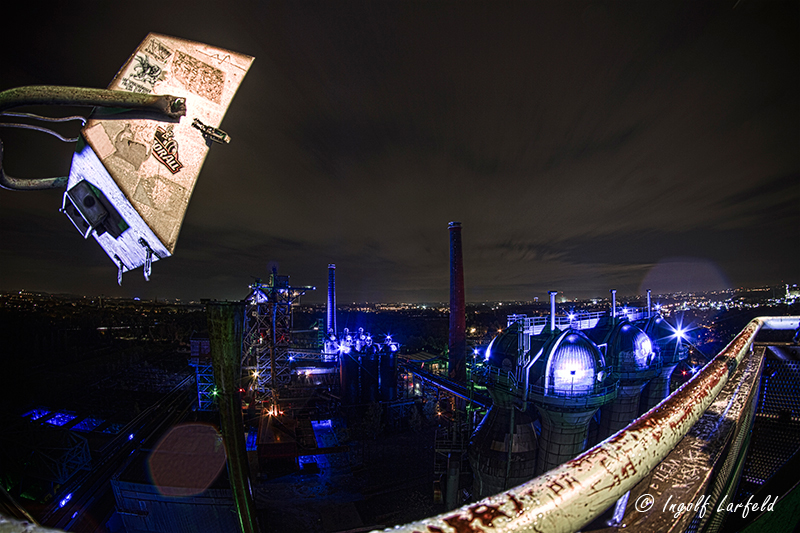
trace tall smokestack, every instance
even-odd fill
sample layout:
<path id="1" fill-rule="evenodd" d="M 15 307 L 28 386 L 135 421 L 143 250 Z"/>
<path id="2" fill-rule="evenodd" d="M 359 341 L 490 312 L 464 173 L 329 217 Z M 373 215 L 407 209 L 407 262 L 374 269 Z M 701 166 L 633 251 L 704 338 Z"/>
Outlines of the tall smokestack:
<path id="1" fill-rule="evenodd" d="M 616 318 L 616 289 L 611 289 L 610 291 L 612 295 L 612 318 Z"/>
<path id="2" fill-rule="evenodd" d="M 550 324 L 550 328 L 551 332 L 554 332 L 556 328 L 555 321 L 556 323 L 556 310 L 555 297 L 558 291 L 549 291 L 551 311 L 550 312 L 551 317 Z"/>
<path id="3" fill-rule="evenodd" d="M 337 333 L 336 324 L 336 304 L 335 281 L 335 264 L 328 264 L 329 271 L 326 322 L 326 334 L 332 331 L 335 335 Z"/>
<path id="4" fill-rule="evenodd" d="M 463 264 L 462 253 L 461 222 L 449 222 L 450 242 L 450 311 L 449 334 L 449 377 L 453 382 L 466 383 L 466 319 Z"/>

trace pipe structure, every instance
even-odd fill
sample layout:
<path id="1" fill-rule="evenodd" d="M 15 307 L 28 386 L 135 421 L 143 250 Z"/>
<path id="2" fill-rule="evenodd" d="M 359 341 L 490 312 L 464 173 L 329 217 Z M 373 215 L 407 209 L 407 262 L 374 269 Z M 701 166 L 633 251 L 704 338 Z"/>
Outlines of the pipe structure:
<path id="1" fill-rule="evenodd" d="M 463 384 L 455 383 L 436 374 L 433 374 L 423 370 L 412 364 L 401 362 L 398 365 L 404 370 L 415 375 L 421 379 L 430 383 L 435 386 L 444 390 L 466 402 L 471 402 L 482 408 L 487 409 L 491 407 L 492 403 L 491 399 L 481 394 L 473 392 L 471 396 L 467 387 Z"/>
<path id="2" fill-rule="evenodd" d="M 647 318 L 650 319 L 652 315 L 651 306 L 651 289 L 647 289 Z"/>
<path id="3" fill-rule="evenodd" d="M 336 304 L 335 281 L 335 264 L 329 264 L 328 291 L 326 315 L 326 334 L 333 332 L 334 336 L 337 332 L 336 325 Z"/>
<path id="4" fill-rule="evenodd" d="M 34 105 L 60 105 L 110 107 L 129 109 L 149 110 L 173 119 L 186 115 L 186 98 L 167 95 L 156 95 L 114 90 L 65 86 L 25 86 L 10 89 L 0 92 L 0 112 L 15 107 Z"/>
<path id="5" fill-rule="evenodd" d="M 23 191 L 28 190 L 43 190 L 57 188 L 63 188 L 67 187 L 68 177 L 66 176 L 41 178 L 19 178 L 8 175 L 4 170 L 3 161 L 4 150 L 2 140 L 0 140 L 0 188 L 11 190 Z"/>
<path id="6" fill-rule="evenodd" d="M 186 115 L 186 98 L 167 95 L 153 95 L 114 90 L 63 86 L 23 86 L 0 92 L 0 118 L 5 110 L 16 107 L 35 105 L 59 105 L 109 107 L 150 111 L 174 120 Z M 0 140 L 0 188 L 20 191 L 65 188 L 68 182 L 68 177 L 19 178 L 8 175 L 3 169 L 3 148 Z"/>
<path id="7" fill-rule="evenodd" d="M 606 510 L 649 474 L 678 444 L 714 401 L 751 347 L 759 329 L 795 329 L 799 318 L 793 317 L 760 317 L 753 320 L 713 359 L 697 374 L 662 403 L 607 440 L 564 464 L 528 482 L 501 493 L 437 516 L 383 530 L 396 533 L 432 533 L 448 531 L 517 532 L 547 531 L 557 533 L 569 533 L 579 530 Z"/>
<path id="8" fill-rule="evenodd" d="M 240 377 L 240 363 L 243 335 L 243 320 L 244 310 L 242 302 L 210 302 L 206 309 L 211 353 L 216 385 L 219 393 L 220 428 L 226 448 L 229 479 L 241 527 L 242 533 L 258 533 L 258 529 L 249 481 L 249 468 L 247 459 L 241 408 L 237 382 Z"/>
<path id="9" fill-rule="evenodd" d="M 556 310 L 555 297 L 558 291 L 549 291 L 550 301 L 550 328 L 551 332 L 554 332 L 556 328 Z"/>
<path id="10" fill-rule="evenodd" d="M 449 327 L 449 379 L 459 383 L 466 383 L 466 316 L 461 231 L 461 222 L 449 222 L 450 242 L 450 304 Z"/>
<path id="11" fill-rule="evenodd" d="M 612 295 L 612 318 L 616 318 L 617 314 L 616 313 L 616 289 L 611 289 L 610 291 Z"/>

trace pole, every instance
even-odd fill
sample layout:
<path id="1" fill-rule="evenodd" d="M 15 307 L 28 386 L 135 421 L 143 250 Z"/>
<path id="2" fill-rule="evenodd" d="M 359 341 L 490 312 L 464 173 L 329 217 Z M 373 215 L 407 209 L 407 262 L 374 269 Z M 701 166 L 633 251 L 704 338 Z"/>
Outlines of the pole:
<path id="1" fill-rule="evenodd" d="M 611 289 L 610 291 L 612 295 L 612 318 L 616 318 L 616 289 Z"/>
<path id="2" fill-rule="evenodd" d="M 240 359 L 243 336 L 243 304 L 239 302 L 212 302 L 207 305 L 206 312 L 209 331 L 211 352 L 216 384 L 220 394 L 219 406 L 221 431 L 226 448 L 229 479 L 240 522 L 242 533 L 258 533 L 249 481 L 249 468 L 247 459 L 241 408 L 237 385 L 240 374 Z"/>

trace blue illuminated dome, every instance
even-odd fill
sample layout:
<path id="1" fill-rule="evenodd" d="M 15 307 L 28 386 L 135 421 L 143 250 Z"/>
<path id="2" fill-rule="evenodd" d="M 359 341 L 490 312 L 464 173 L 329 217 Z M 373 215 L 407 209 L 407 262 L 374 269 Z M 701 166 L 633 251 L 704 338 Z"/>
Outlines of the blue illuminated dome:
<path id="1" fill-rule="evenodd" d="M 519 344 L 520 340 L 519 335 L 519 325 L 515 322 L 492 340 L 486 352 L 486 360 L 490 365 L 508 370 L 515 368 L 520 354 L 520 349 Z"/>
<path id="2" fill-rule="evenodd" d="M 598 383 L 604 379 L 602 372 L 605 365 L 603 355 L 594 343 L 578 330 L 569 330 L 557 339 L 547 360 L 545 371 L 545 386 L 546 394 L 569 394 L 580 395 L 593 393 Z"/>
<path id="3" fill-rule="evenodd" d="M 688 357 L 688 348 L 686 344 L 678 335 L 678 329 L 672 326 L 667 320 L 660 316 L 656 315 L 648 320 L 642 327 L 644 331 L 652 341 L 653 348 L 655 352 L 659 353 L 662 360 L 665 365 L 675 363 Z"/>
<path id="4" fill-rule="evenodd" d="M 660 316 L 654 316 L 646 322 L 646 323 L 642 328 L 646 334 L 650 337 L 656 346 L 664 346 L 677 341 L 678 337 L 676 330 L 667 320 Z"/>
<path id="5" fill-rule="evenodd" d="M 620 327 L 610 347 L 611 353 L 615 354 L 617 359 L 616 364 L 630 372 L 640 370 L 644 370 L 648 369 L 655 358 L 652 343 L 650 339 L 640 328 L 628 323 L 624 323 Z"/>

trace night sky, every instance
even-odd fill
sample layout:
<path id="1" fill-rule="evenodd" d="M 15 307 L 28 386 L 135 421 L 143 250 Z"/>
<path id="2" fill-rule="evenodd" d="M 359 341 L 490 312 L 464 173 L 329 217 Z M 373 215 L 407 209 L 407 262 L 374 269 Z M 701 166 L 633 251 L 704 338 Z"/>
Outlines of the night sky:
<path id="1" fill-rule="evenodd" d="M 462 221 L 467 301 L 529 300 L 557 289 L 567 298 L 631 294 L 800 282 L 800 3 L 754 0 L 711 2 L 551 2 L 288 2 L 61 2 L 50 12 L 29 1 L 30 11 L 5 18 L 0 55 L 0 89 L 35 84 L 105 87 L 149 31 L 184 37 L 252 55 L 256 58 L 221 126 L 233 138 L 230 145 L 213 145 L 197 184 L 172 258 L 154 263 L 152 281 L 144 282 L 140 269 L 126 274 L 122 288 L 116 285 L 116 268 L 93 239 L 85 242 L 59 211 L 62 191 L 24 192 L 0 191 L 0 290 L 191 299 L 242 299 L 254 277 L 264 278 L 273 264 L 295 284 L 318 286 L 304 301 L 324 301 L 328 263 L 337 263 L 338 301 L 447 301 L 449 277 L 448 221 Z M 43 135 L 2 128 L 6 172 L 19 177 L 68 174 L 72 147 Z"/>

